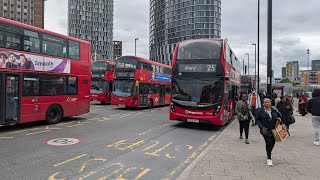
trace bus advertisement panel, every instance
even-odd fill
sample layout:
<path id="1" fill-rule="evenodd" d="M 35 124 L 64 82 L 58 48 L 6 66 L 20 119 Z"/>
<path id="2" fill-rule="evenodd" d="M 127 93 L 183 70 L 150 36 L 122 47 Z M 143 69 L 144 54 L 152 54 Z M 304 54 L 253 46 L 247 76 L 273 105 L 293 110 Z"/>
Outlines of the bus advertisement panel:
<path id="1" fill-rule="evenodd" d="M 216 125 L 223 125 L 228 122 L 229 119 L 233 118 L 236 101 L 238 97 L 238 90 L 240 86 L 240 77 L 239 68 L 240 64 L 225 40 L 221 39 L 196 39 L 192 40 L 183 41 L 177 44 L 173 58 L 172 91 L 172 95 L 170 113 L 170 120 L 175 120 L 187 122 L 202 123 L 208 123 Z"/>
<path id="2" fill-rule="evenodd" d="M 151 108 L 154 106 L 168 105 L 170 102 L 171 67 L 163 64 L 137 57 L 133 56 L 124 56 L 116 60 L 115 77 L 113 86 L 112 99 L 112 105 L 122 105 L 128 107 L 132 107 L 137 108 L 146 107 Z"/>
<path id="3" fill-rule="evenodd" d="M 91 67 L 90 63 L 91 53 L 91 44 L 85 41 L 55 33 L 39 28 L 2 18 L 0 18 L 0 102 L 0 125 L 15 124 L 31 122 L 41 120 L 45 120 L 49 123 L 57 123 L 61 121 L 63 117 L 68 117 L 80 115 L 90 111 L 90 80 Z"/>
<path id="4" fill-rule="evenodd" d="M 111 96 L 113 84 L 114 74 L 115 63 L 110 61 L 104 60 L 100 60 L 92 63 L 92 72 L 91 77 L 92 75 L 91 84 L 91 101 L 97 101 L 101 102 L 101 104 L 111 103 Z"/>

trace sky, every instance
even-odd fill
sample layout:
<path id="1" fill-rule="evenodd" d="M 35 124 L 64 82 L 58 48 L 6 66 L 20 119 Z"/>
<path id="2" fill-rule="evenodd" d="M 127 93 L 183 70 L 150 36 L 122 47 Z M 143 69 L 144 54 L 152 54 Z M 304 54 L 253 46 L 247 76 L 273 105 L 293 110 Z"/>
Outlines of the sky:
<path id="1" fill-rule="evenodd" d="M 281 67 L 285 66 L 287 61 L 299 61 L 300 69 L 307 69 L 308 60 L 307 49 L 310 49 L 310 65 L 312 60 L 320 59 L 320 30 L 319 15 L 320 0 L 309 0 L 305 1 L 299 0 L 273 0 L 273 37 L 272 41 L 273 47 L 273 68 L 276 77 L 281 77 Z M 255 56 L 253 43 L 257 43 L 257 0 L 222 0 L 222 38 L 227 38 L 231 47 L 240 61 L 244 60 L 247 66 L 247 58 L 246 53 L 249 53 L 250 74 L 254 73 Z M 134 38 L 140 38 L 137 42 L 137 56 L 148 58 L 149 54 L 149 0 L 114 0 L 114 40 L 118 40 L 123 41 L 123 55 L 134 55 Z M 45 7 L 45 29 L 57 32 L 63 34 L 67 34 L 67 0 L 47 0 Z M 267 0 L 261 0 L 260 13 L 260 73 L 262 80 L 266 79 L 267 49 Z"/>

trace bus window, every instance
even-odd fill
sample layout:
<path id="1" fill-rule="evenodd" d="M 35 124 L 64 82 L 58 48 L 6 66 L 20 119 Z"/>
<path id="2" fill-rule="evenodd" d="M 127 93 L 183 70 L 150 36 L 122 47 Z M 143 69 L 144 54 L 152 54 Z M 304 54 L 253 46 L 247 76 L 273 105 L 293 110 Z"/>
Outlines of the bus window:
<path id="1" fill-rule="evenodd" d="M 27 30 L 24 30 L 24 51 L 27 52 L 31 52 L 40 53 L 40 43 L 39 34 L 36 32 L 31 31 Z"/>
<path id="2" fill-rule="evenodd" d="M 75 41 L 69 40 L 69 58 L 73 59 L 80 60 L 80 43 Z"/>

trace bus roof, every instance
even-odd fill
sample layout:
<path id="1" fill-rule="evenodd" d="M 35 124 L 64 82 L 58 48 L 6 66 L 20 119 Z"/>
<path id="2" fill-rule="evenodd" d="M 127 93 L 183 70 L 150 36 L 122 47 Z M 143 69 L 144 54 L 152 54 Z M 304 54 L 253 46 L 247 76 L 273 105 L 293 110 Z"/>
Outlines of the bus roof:
<path id="1" fill-rule="evenodd" d="M 110 65 L 114 65 L 114 67 L 116 63 L 112 61 L 108 60 L 97 60 L 91 63 L 98 62 L 104 62 Z"/>
<path id="2" fill-rule="evenodd" d="M 220 40 L 224 41 L 228 39 L 225 38 L 202 38 L 198 39 L 194 39 L 184 40 L 177 42 L 180 44 L 182 42 L 194 41 L 203 40 L 207 40 L 220 41 L 218 40 L 222 41 Z"/>
<path id="3" fill-rule="evenodd" d="M 137 59 L 138 61 L 146 63 L 155 65 L 160 66 L 166 68 L 172 69 L 172 67 L 168 65 L 160 63 L 146 59 L 140 57 L 134 56 L 122 56 L 118 58 L 115 60 L 119 60 L 119 59 L 128 57 Z"/>
<path id="4" fill-rule="evenodd" d="M 0 17 L 0 22 L 8 23 L 9 24 L 14 25 L 25 28 L 30 30 L 37 31 L 39 32 L 48 34 L 57 36 L 71 40 L 72 40 L 83 43 L 91 44 L 90 42 L 79 39 L 72 37 L 57 33 L 40 28 L 33 26 L 25 24 L 15 21 Z"/>

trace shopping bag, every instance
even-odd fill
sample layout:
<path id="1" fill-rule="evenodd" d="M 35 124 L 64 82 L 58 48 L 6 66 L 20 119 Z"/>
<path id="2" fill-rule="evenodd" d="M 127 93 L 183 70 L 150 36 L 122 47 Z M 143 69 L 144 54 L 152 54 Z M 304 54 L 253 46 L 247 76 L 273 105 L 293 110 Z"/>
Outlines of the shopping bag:
<path id="1" fill-rule="evenodd" d="M 273 130 L 272 131 L 274 137 L 277 143 L 278 142 L 284 142 L 289 135 L 285 125 L 283 123 L 282 125 L 278 124 L 276 128 Z"/>

